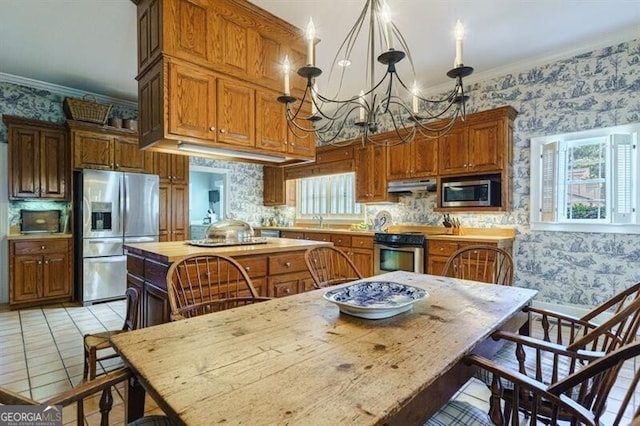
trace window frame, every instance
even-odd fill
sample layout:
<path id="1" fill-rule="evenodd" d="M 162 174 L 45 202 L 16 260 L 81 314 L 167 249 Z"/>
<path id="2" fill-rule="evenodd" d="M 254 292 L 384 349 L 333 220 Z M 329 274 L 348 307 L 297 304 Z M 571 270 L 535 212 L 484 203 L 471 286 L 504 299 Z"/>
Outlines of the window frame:
<path id="1" fill-rule="evenodd" d="M 296 219 L 304 222 L 317 220 L 318 215 L 322 215 L 323 221 L 335 223 L 351 223 L 365 220 L 365 216 L 366 210 L 362 204 L 356 202 L 356 183 L 355 172 L 346 172 L 327 175 L 307 177 L 308 178 L 300 178 L 296 180 Z M 332 179 L 330 178 L 342 175 L 351 175 L 351 193 L 354 199 L 346 201 L 352 203 L 354 208 L 359 213 L 349 214 L 327 213 L 325 209 L 325 212 L 302 213 L 303 203 L 304 198 L 302 193 L 305 180 L 311 180 Z M 324 193 L 329 197 L 327 203 L 336 202 L 330 198 L 328 188 L 323 188 Z"/>
<path id="2" fill-rule="evenodd" d="M 622 233 L 640 234 L 640 214 L 637 203 L 640 198 L 640 183 L 637 178 L 640 160 L 637 147 L 640 130 L 640 123 L 555 135 L 531 138 L 530 185 L 530 226 L 532 230 L 575 232 Z M 574 145 L 579 141 L 594 140 L 598 138 L 607 138 L 605 173 L 605 204 L 607 208 L 607 217 L 603 219 L 567 219 L 557 209 L 566 208 L 566 201 L 560 193 L 566 190 L 567 183 L 562 181 L 562 167 L 564 163 L 561 152 L 561 147 Z M 629 168 L 621 170 L 617 162 L 626 155 L 628 160 Z M 624 197 L 626 212 L 618 213 L 618 209 L 621 193 Z M 618 182 L 619 176 L 624 180 Z"/>

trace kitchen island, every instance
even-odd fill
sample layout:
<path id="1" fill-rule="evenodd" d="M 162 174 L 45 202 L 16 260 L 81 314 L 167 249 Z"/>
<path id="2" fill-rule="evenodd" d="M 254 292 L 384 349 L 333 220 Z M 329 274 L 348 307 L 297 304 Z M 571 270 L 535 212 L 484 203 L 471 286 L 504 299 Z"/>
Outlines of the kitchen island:
<path id="1" fill-rule="evenodd" d="M 127 256 L 127 287 L 135 287 L 140 293 L 139 327 L 147 327 L 168 322 L 170 313 L 166 285 L 166 275 L 170 265 L 178 259 L 188 255 L 205 253 L 220 254 L 234 258 L 245 268 L 254 286 L 261 296 L 280 297 L 295 294 L 313 289 L 313 282 L 305 264 L 304 253 L 308 248 L 333 245 L 329 242 L 266 237 L 266 243 L 208 248 L 189 245 L 185 242 L 158 242 L 126 244 Z"/>

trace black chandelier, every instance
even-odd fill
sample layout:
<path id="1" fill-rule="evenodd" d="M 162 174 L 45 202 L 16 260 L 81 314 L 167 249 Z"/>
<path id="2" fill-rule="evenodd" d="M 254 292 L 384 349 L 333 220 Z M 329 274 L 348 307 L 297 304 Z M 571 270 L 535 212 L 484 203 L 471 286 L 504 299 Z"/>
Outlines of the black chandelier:
<path id="1" fill-rule="evenodd" d="M 447 72 L 447 76 L 455 80 L 455 85 L 451 91 L 440 98 L 430 99 L 421 95 L 415 82 L 415 68 L 405 39 L 391 20 L 389 7 L 384 0 L 367 0 L 360 14 L 335 55 L 330 71 L 329 78 L 338 70 L 340 75 L 339 86 L 341 87 L 353 51 L 362 29 L 368 24 L 366 81 L 370 82 L 369 89 L 351 97 L 342 98 L 338 95 L 332 98 L 322 94 L 317 90 L 316 79 L 323 71 L 314 65 L 314 50 L 315 30 L 311 19 L 306 31 L 307 49 L 307 64 L 297 70 L 297 74 L 308 81 L 301 102 L 290 93 L 290 64 L 287 57 L 284 63 L 284 94 L 277 99 L 286 105 L 286 116 L 289 128 L 294 132 L 314 132 L 322 144 L 335 144 L 345 126 L 357 126 L 363 139 L 375 143 L 371 136 L 377 132 L 383 124 L 393 128 L 398 136 L 397 143 L 411 142 L 418 133 L 429 139 L 450 131 L 458 117 L 465 119 L 465 104 L 468 99 L 464 92 L 463 78 L 473 73 L 473 68 L 462 64 L 462 42 L 464 35 L 462 24 L 458 21 L 455 29 L 456 53 L 454 68 Z M 396 71 L 396 64 L 407 57 L 414 75 L 413 87 L 409 88 Z M 376 61 L 386 67 L 386 71 L 379 81 L 375 82 L 375 69 Z M 312 108 L 310 116 L 301 106 L 310 100 Z M 375 58 L 376 44 L 381 51 L 386 44 L 386 50 Z M 399 44 L 400 49 L 394 49 L 394 41 Z"/>

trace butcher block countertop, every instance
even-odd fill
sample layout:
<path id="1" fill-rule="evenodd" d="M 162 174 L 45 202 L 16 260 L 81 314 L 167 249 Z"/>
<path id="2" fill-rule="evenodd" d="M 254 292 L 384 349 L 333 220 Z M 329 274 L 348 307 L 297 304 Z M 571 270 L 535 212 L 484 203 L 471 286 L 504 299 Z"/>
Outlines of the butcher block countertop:
<path id="1" fill-rule="evenodd" d="M 166 263 L 171 263 L 180 258 L 188 255 L 200 253 L 206 253 L 219 254 L 231 257 L 266 254 L 272 254 L 283 253 L 293 251 L 305 250 L 309 248 L 321 246 L 332 246 L 333 243 L 318 241 L 281 238 L 274 238 L 266 237 L 267 243 L 259 244 L 231 246 L 210 248 L 189 245 L 185 241 L 171 242 L 156 242 L 125 244 L 125 248 L 131 252 Z"/>

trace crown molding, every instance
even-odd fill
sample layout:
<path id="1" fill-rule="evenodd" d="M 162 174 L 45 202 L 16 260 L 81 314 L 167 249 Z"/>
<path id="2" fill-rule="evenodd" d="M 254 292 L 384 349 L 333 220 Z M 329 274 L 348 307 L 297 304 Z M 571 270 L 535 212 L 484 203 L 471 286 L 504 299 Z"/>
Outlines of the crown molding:
<path id="1" fill-rule="evenodd" d="M 511 63 L 504 66 L 494 68 L 474 74 L 464 79 L 465 86 L 480 82 L 502 77 L 509 74 L 515 74 L 526 71 L 531 69 L 574 57 L 621 43 L 633 41 L 640 38 L 640 32 L 636 24 L 632 27 L 617 32 L 609 37 L 599 38 L 597 41 L 590 44 L 586 44 L 567 50 L 560 50 L 525 60 Z M 451 91 L 451 83 L 444 83 L 436 86 L 429 87 L 428 95 Z"/>
<path id="2" fill-rule="evenodd" d="M 73 88 L 28 78 L 0 72 L 0 81 L 47 91 L 60 95 L 81 98 L 86 95 L 91 95 L 95 97 L 98 102 L 111 104 L 133 109 L 138 110 L 138 106 L 137 102 L 130 101 L 114 98 L 99 94 L 84 91 Z"/>

